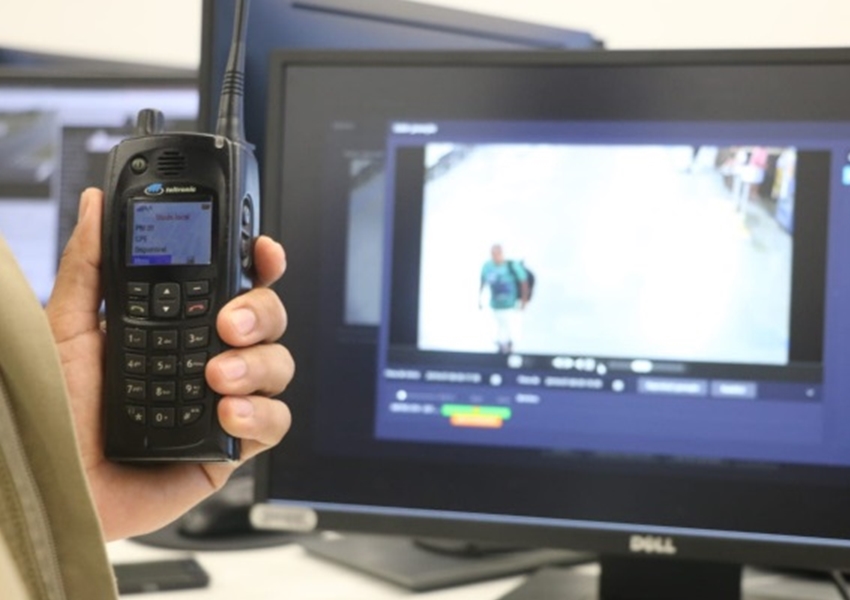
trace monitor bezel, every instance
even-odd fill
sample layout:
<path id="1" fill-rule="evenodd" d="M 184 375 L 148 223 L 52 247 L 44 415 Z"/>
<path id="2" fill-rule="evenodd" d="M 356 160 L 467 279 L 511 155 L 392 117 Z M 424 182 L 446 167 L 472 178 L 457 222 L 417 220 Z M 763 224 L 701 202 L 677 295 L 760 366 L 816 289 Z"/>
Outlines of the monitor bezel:
<path id="1" fill-rule="evenodd" d="M 274 46 L 280 49 L 306 48 L 313 51 L 350 47 L 359 51 L 392 47 L 384 38 L 383 29 L 409 28 L 412 43 L 437 50 L 433 42 L 417 42 L 419 33 L 444 35 L 481 48 L 560 49 L 603 47 L 603 42 L 591 33 L 564 27 L 557 27 L 443 6 L 435 6 L 414 2 L 391 0 L 281 0 L 278 4 L 281 17 L 297 24 L 306 18 L 321 18 L 337 24 L 344 22 L 346 31 L 351 28 L 351 37 L 323 43 L 311 40 L 316 34 L 309 33 L 310 42 L 288 40 L 281 37 L 276 38 Z M 198 123 L 201 131 L 212 131 L 218 108 L 219 89 L 225 66 L 226 49 L 229 45 L 233 19 L 232 6 L 219 0 L 203 0 L 201 20 L 202 29 L 199 80 L 201 95 Z M 249 38 L 246 48 L 249 62 L 255 59 L 267 69 L 266 57 L 256 58 L 255 53 L 269 46 L 267 39 L 252 43 Z M 246 85 L 247 104 L 253 104 L 249 97 L 255 90 L 262 92 L 267 88 L 249 76 Z M 258 25 L 249 11 L 248 38 Z M 264 139 L 251 140 L 260 145 L 258 156 L 265 149 Z M 249 120 L 265 115 L 249 116 Z"/>
<path id="2" fill-rule="evenodd" d="M 663 527 L 635 524 L 519 518 L 502 515 L 426 510 L 394 507 L 284 500 L 269 497 L 270 456 L 266 453 L 257 458 L 253 523 L 260 527 L 286 529 L 305 522 L 318 529 L 367 532 L 381 534 L 454 538 L 490 542 L 503 542 L 508 538 L 519 545 L 569 548 L 616 555 L 634 554 L 630 541 L 635 535 L 669 538 L 676 545 L 676 558 L 821 569 L 850 567 L 850 541 L 813 537 L 676 527 Z M 573 52 L 539 51 L 526 52 L 482 51 L 451 52 L 443 51 L 278 51 L 270 57 L 267 131 L 281 131 L 284 119 L 286 70 L 291 67 L 314 66 L 513 66 L 532 64 L 539 66 L 581 66 L 606 67 L 635 66 L 778 65 L 801 65 L 850 64 L 850 48 L 802 48 L 798 49 L 755 49 Z M 281 168 L 268 166 L 284 164 L 285 154 L 281 137 L 269 136 L 266 146 L 266 166 L 263 177 L 266 199 L 281 196 Z M 273 235 L 280 222 L 282 209 L 279 204 L 265 201 L 263 215 L 263 229 Z"/>

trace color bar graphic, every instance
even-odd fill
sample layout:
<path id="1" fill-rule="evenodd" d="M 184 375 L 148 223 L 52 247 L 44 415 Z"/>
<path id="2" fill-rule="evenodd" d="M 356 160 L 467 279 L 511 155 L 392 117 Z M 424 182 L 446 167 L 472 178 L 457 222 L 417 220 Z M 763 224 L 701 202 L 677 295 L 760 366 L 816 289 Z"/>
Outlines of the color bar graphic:
<path id="1" fill-rule="evenodd" d="M 511 418 L 511 409 L 506 407 L 470 405 L 446 404 L 441 407 L 441 413 L 444 417 L 448 417 L 452 426 L 459 427 L 498 428 L 502 427 L 504 422 Z"/>

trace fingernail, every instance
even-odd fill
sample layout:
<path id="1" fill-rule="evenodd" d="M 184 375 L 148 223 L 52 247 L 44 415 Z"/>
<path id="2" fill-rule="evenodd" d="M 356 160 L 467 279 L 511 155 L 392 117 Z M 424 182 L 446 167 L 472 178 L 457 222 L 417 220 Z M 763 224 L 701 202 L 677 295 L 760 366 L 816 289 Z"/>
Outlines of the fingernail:
<path id="1" fill-rule="evenodd" d="M 231 316 L 231 320 L 233 325 L 238 332 L 243 335 L 249 334 L 254 328 L 256 324 L 256 316 L 251 310 L 242 308 L 234 311 Z"/>
<path id="2" fill-rule="evenodd" d="M 84 193 L 81 196 L 79 205 L 78 210 L 78 221 L 81 221 L 84 217 L 87 209 L 90 203 L 88 194 Z"/>
<path id="3" fill-rule="evenodd" d="M 230 357 L 222 358 L 219 363 L 219 369 L 227 379 L 234 380 L 239 379 L 247 374 L 247 364 L 245 360 L 236 356 L 232 356 Z"/>
<path id="4" fill-rule="evenodd" d="M 236 416 L 244 418 L 252 416 L 254 413 L 254 408 L 253 404 L 250 400 L 242 398 L 234 398 L 230 401 L 232 402 L 233 410 Z"/>

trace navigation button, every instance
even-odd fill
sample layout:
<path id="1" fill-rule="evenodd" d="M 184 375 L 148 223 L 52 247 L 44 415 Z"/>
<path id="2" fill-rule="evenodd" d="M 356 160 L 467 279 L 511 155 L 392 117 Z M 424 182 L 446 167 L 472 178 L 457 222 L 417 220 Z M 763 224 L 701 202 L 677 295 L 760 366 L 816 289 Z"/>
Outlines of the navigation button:
<path id="1" fill-rule="evenodd" d="M 154 316 L 161 318 L 175 318 L 179 317 L 179 300 L 164 300 L 158 299 L 154 301 Z"/>
<path id="2" fill-rule="evenodd" d="M 166 299 L 170 299 L 179 300 L 180 294 L 180 286 L 176 283 L 160 283 L 155 285 L 154 290 L 154 298 L 159 300 Z"/>

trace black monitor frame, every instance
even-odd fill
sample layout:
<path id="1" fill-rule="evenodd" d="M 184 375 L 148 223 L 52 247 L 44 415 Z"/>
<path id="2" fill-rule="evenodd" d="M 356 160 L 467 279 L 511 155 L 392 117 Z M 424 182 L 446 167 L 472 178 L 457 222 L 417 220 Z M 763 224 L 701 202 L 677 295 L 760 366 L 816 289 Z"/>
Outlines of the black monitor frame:
<path id="1" fill-rule="evenodd" d="M 245 94 L 247 139 L 256 145 L 256 152 L 261 163 L 265 145 L 264 107 L 268 86 L 267 76 L 270 52 L 283 49 L 328 50 L 428 49 L 439 50 L 468 49 L 518 50 L 531 49 L 589 49 L 601 47 L 602 43 L 588 32 L 519 21 L 454 9 L 398 0 L 252 0 L 247 28 Z M 199 120 L 201 131 L 212 131 L 233 24 L 232 2 L 220 0 L 203 0 L 201 58 L 199 70 L 201 97 Z"/>
<path id="2" fill-rule="evenodd" d="M 37 64 L 17 63 L 0 64 L 0 75 L 5 83 L 20 85 L 32 84 L 45 86 L 50 85 L 81 88 L 122 87 L 160 87 L 164 85 L 197 88 L 199 84 L 198 76 L 195 70 L 157 67 L 141 65 L 141 71 L 137 72 L 132 63 L 108 63 L 91 65 L 86 62 L 76 62 L 71 58 L 67 62 L 46 60 Z"/>
<path id="3" fill-rule="evenodd" d="M 799 90 L 789 109 L 813 120 L 850 119 L 850 49 L 806 49 L 798 50 L 758 50 L 570 53 L 447 52 L 405 53 L 278 52 L 271 60 L 268 132 L 286 132 L 269 138 L 266 150 L 264 230 L 285 242 L 292 257 L 288 274 L 278 289 L 288 306 L 291 327 L 285 339 L 300 366 L 298 374 L 284 397 L 293 407 L 294 427 L 279 448 L 260 458 L 257 469 L 255 524 L 293 527 L 305 524 L 324 529 L 511 542 L 530 546 L 574 548 L 618 557 L 646 553 L 691 560 L 787 566 L 821 569 L 850 567 L 850 546 L 845 537 L 806 533 L 814 522 L 821 533 L 834 523 L 834 531 L 849 532 L 845 503 L 835 479 L 823 483 L 837 473 L 814 468 L 805 487 L 797 479 L 775 484 L 769 491 L 783 496 L 767 510 L 782 510 L 783 527 L 770 533 L 728 527 L 729 517 L 746 504 L 747 514 L 757 513 L 768 489 L 759 487 L 758 465 L 754 465 L 750 482 L 746 470 L 718 481 L 710 467 L 693 477 L 686 466 L 669 466 L 670 477 L 688 476 L 688 484 L 683 487 L 628 463 L 610 465 L 595 473 L 592 464 L 572 464 L 595 494 L 607 489 L 623 514 L 652 502 L 662 502 L 659 514 L 670 515 L 666 524 L 620 521 L 612 527 L 603 514 L 596 519 L 518 517 L 480 509 L 473 497 L 463 495 L 471 486 L 459 484 L 472 473 L 463 462 L 417 461 L 415 478 L 432 477 L 436 496 L 450 488 L 453 476 L 460 487 L 455 510 L 436 510 L 423 506 L 397 506 L 382 502 L 382 491 L 404 487 L 399 473 L 411 467 L 402 461 L 338 459 L 332 468 L 316 456 L 310 430 L 314 423 L 313 405 L 321 357 L 312 353 L 313 339 L 323 318 L 318 312 L 317 271 L 323 259 L 319 249 L 304 240 L 320 232 L 314 213 L 304 207 L 316 200 L 316 189 L 296 175 L 294 141 L 306 142 L 304 130 L 293 131 L 285 122 L 288 70 L 303 67 L 437 67 L 468 68 L 523 67 L 609 70 L 628 69 L 713 70 L 723 86 L 723 68 L 773 69 L 784 65 L 797 74 L 832 68 L 848 77 L 833 82 L 835 96 L 824 97 L 815 89 Z M 688 526 L 688 501 L 702 493 L 714 494 L 699 510 L 705 511 L 711 501 L 725 506 L 727 527 L 711 527 L 712 515 L 703 514 L 703 526 Z M 295 490 L 287 504 L 294 511 L 277 513 L 270 477 Z M 527 472 L 541 494 L 547 477 L 555 484 L 560 470 L 541 466 L 539 473 Z M 737 102 L 732 91 L 724 88 L 719 117 L 728 117 Z M 820 493 L 816 513 L 801 509 L 807 498 Z M 776 90 L 790 90 L 797 82 L 773 81 Z M 350 377 L 360 364 L 340 370 L 339 377 Z M 804 81 L 824 84 L 824 78 L 802 76 Z M 677 100 L 668 95 L 663 98 L 675 108 Z M 310 497 L 311 485 L 322 497 Z M 585 488 L 576 487 L 575 495 L 582 496 Z M 486 477 L 498 478 L 492 470 Z"/>
<path id="4" fill-rule="evenodd" d="M 37 76 L 59 75 L 58 69 L 62 69 L 67 75 L 68 71 L 85 73 L 89 76 L 138 77 L 197 79 L 197 70 L 184 68 L 123 61 L 100 59 L 88 57 L 32 51 L 13 47 L 0 47 L 0 69 L 16 69 Z"/>

